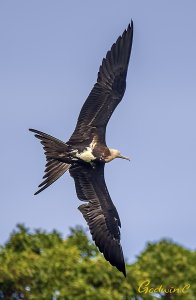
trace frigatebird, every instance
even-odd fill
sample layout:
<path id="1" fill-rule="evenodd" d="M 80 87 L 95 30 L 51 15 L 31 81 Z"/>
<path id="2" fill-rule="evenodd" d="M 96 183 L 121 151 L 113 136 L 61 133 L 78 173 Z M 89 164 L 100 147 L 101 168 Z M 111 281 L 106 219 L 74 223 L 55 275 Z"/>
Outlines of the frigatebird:
<path id="1" fill-rule="evenodd" d="M 41 140 L 46 158 L 44 181 L 39 185 L 39 189 L 35 195 L 47 188 L 68 170 L 75 181 L 75 185 L 77 197 L 85 203 L 77 207 L 82 213 L 89 227 L 93 240 L 106 259 L 108 261 L 126 276 L 126 272 L 124 258 L 122 248 L 120 242 L 120 229 L 121 225 L 118 213 L 112 201 L 107 188 L 104 177 L 104 170 L 105 164 L 116 158 L 129 159 L 121 154 L 119 150 L 108 148 L 106 144 L 105 136 L 107 124 L 113 112 L 123 97 L 126 87 L 126 78 L 132 45 L 133 33 L 133 21 L 112 46 L 103 60 L 98 73 L 97 81 L 94 86 L 84 104 L 80 112 L 75 129 L 69 140 L 65 143 L 58 139 L 43 132 L 33 129 L 28 129 L 35 133 L 35 137 Z"/>

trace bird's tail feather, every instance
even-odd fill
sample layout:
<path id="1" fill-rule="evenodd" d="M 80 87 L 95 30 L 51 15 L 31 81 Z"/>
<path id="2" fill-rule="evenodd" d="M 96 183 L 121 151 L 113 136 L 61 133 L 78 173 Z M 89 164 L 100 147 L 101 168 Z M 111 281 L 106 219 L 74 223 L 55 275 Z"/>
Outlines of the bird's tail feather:
<path id="1" fill-rule="evenodd" d="M 37 130 L 33 129 L 29 129 L 30 131 L 35 133 L 35 137 L 38 138 L 43 146 L 44 151 L 45 150 L 44 154 L 46 155 L 46 160 L 47 162 L 45 166 L 45 174 L 43 177 L 44 181 L 37 187 L 41 188 L 34 194 L 36 195 L 48 187 L 53 183 L 67 171 L 70 167 L 68 155 L 66 154 L 67 148 L 67 144 L 49 135 Z"/>

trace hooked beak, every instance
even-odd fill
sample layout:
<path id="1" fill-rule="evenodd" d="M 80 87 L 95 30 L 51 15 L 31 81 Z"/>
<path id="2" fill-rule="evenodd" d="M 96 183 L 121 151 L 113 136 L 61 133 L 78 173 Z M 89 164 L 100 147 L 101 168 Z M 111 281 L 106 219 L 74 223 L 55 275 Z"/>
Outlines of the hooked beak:
<path id="1" fill-rule="evenodd" d="M 130 161 L 130 158 L 128 157 L 122 156 L 121 154 L 117 157 L 120 158 L 125 159 Z"/>

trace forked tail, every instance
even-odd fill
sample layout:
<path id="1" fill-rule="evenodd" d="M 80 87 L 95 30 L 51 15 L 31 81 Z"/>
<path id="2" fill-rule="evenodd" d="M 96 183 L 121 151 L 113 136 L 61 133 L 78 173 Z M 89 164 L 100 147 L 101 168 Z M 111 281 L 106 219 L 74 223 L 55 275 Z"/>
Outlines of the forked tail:
<path id="1" fill-rule="evenodd" d="M 67 144 L 49 135 L 37 130 L 33 129 L 29 129 L 30 131 L 35 133 L 35 137 L 39 139 L 45 151 L 44 153 L 46 156 L 45 174 L 43 177 L 44 181 L 37 187 L 41 188 L 34 194 L 36 195 L 45 189 L 53 183 L 60 177 L 70 168 L 71 164 L 69 164 L 70 159 L 69 158 L 67 154 Z"/>

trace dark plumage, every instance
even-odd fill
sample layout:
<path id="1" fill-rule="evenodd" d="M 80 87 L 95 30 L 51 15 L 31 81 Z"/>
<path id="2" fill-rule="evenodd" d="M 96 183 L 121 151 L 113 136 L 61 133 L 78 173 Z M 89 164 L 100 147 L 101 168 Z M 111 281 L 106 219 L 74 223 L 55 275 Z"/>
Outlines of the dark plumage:
<path id="1" fill-rule="evenodd" d="M 34 129 L 28 129 L 35 133 L 35 137 L 41 140 L 47 161 L 45 169 L 44 181 L 39 185 L 40 189 L 34 194 L 38 194 L 53 183 L 69 169 L 70 174 L 74 179 L 77 195 L 80 200 L 85 202 L 79 208 L 88 224 L 91 233 L 96 245 L 108 261 L 126 276 L 125 264 L 122 249 L 120 243 L 120 219 L 116 209 L 111 199 L 105 183 L 104 172 L 105 163 L 109 162 L 115 158 L 129 158 L 122 156 L 118 150 L 108 148 L 105 139 L 105 133 L 107 124 L 112 114 L 116 107 L 122 99 L 126 88 L 126 78 L 132 45 L 133 31 L 133 22 L 129 26 L 117 40 L 103 60 L 99 70 L 97 80 L 82 108 L 77 121 L 76 127 L 68 142 L 65 143 L 49 135 Z"/>

